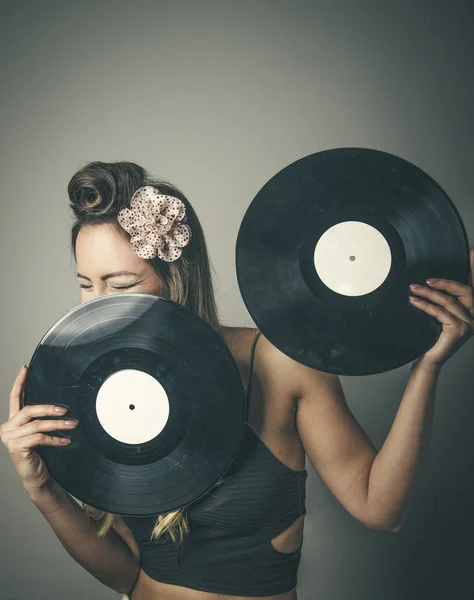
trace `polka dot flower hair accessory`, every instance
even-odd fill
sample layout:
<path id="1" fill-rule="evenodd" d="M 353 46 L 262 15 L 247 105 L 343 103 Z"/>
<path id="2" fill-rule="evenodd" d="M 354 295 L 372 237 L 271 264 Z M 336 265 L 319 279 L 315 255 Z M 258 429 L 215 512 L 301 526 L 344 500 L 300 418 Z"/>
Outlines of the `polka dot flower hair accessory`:
<path id="1" fill-rule="evenodd" d="M 133 195 L 130 202 L 130 208 L 123 208 L 118 215 L 118 222 L 131 236 L 130 242 L 133 251 L 142 258 L 151 259 L 157 256 L 164 261 L 172 262 L 181 256 L 183 249 L 189 242 L 191 238 L 191 228 L 186 223 L 186 212 L 184 203 L 176 197 L 161 194 L 156 187 L 148 185 L 138 189 Z"/>

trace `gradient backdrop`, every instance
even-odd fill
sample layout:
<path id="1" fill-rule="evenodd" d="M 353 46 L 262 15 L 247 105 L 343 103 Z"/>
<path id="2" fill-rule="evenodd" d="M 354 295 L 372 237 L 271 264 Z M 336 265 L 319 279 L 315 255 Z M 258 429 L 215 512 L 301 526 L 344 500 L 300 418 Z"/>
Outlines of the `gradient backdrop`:
<path id="1" fill-rule="evenodd" d="M 472 0 L 311 1 L 136 1 L 24 2 L 2 2 L 1 35 L 2 90 L 1 233 L 1 423 L 7 419 L 8 393 L 17 371 L 29 359 L 44 331 L 80 300 L 68 247 L 70 219 L 65 186 L 73 173 L 87 161 L 123 159 L 138 162 L 157 176 L 171 180 L 188 195 L 203 223 L 215 269 L 221 316 L 228 325 L 252 325 L 239 294 L 234 266 L 234 243 L 243 214 L 259 188 L 282 167 L 310 153 L 339 146 L 364 146 L 395 153 L 425 169 L 444 187 L 460 211 L 470 237 L 474 241 L 473 139 L 474 17 Z M 300 600 L 378 600 L 463 599 L 474 596 L 472 553 L 474 494 L 474 345 L 471 340 L 444 366 L 439 383 L 434 433 L 429 458 L 417 485 L 408 519 L 400 532 L 392 534 L 368 530 L 346 513 L 308 464 L 308 512 L 298 589 Z M 27 496 L 2 444 L 0 454 L 1 492 L 0 595 L 3 600 L 45 599 L 104 600 L 117 597 L 71 559 Z M 406 384 L 409 366 L 376 376 L 342 378 L 349 406 L 378 448 L 384 442 Z"/>

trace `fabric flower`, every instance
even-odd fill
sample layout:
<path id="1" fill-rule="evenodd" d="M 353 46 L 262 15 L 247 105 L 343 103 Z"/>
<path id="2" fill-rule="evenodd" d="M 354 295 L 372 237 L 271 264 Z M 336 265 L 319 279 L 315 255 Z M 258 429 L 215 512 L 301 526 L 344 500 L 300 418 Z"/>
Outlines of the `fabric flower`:
<path id="1" fill-rule="evenodd" d="M 161 194 L 159 190 L 153 186 L 148 185 L 140 188 L 133 195 L 130 202 L 130 208 L 123 208 L 118 215 L 118 223 L 132 236 L 130 241 L 133 251 L 143 259 L 151 259 L 157 256 L 164 261 L 171 262 L 180 257 L 184 248 L 189 242 L 191 238 L 191 229 L 186 223 L 186 212 L 184 203 L 176 197 Z"/>

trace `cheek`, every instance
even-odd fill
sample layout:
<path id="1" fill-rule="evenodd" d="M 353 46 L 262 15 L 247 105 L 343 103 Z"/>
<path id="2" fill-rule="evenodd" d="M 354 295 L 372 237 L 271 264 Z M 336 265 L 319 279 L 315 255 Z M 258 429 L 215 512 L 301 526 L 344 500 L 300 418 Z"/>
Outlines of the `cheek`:
<path id="1" fill-rule="evenodd" d="M 152 276 L 147 277 L 141 286 L 139 286 L 139 290 L 145 293 L 162 297 L 166 297 L 166 287 L 162 279 L 157 275 L 153 274 Z"/>
<path id="2" fill-rule="evenodd" d="M 142 291 L 145 293 L 162 297 L 165 297 L 166 291 L 164 284 L 160 281 L 154 281 L 152 282 L 148 282 L 144 285 L 140 291 Z"/>

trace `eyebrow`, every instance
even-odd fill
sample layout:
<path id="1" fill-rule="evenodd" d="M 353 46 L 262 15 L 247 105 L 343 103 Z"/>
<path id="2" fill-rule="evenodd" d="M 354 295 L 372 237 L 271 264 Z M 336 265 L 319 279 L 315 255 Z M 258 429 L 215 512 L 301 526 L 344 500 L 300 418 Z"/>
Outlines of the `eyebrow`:
<path id="1" fill-rule="evenodd" d="M 100 280 L 104 281 L 110 278 L 120 276 L 127 276 L 131 275 L 133 276 L 137 276 L 137 273 L 121 270 L 123 271 L 118 271 L 114 272 L 101 276 Z M 77 273 L 77 277 L 80 278 L 86 279 L 90 281 L 91 281 L 91 279 L 79 273 Z"/>

